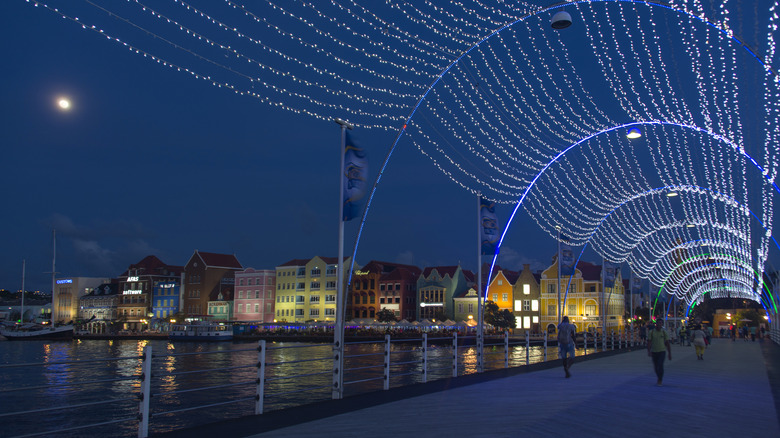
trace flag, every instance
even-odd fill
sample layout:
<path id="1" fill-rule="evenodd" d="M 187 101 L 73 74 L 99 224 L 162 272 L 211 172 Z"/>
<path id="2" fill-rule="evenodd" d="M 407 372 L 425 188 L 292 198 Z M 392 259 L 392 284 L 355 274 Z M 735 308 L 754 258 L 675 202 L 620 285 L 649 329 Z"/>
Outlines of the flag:
<path id="1" fill-rule="evenodd" d="M 618 266 L 605 260 L 604 263 L 604 274 L 603 285 L 604 289 L 609 288 L 613 288 L 615 282 Z"/>
<path id="2" fill-rule="evenodd" d="M 564 237 L 562 235 L 559 247 L 561 252 L 560 257 L 561 262 L 560 265 L 560 276 L 574 276 L 575 266 L 574 252 L 572 247 L 567 243 L 569 241 Z"/>
<path id="3" fill-rule="evenodd" d="M 367 187 L 367 179 L 368 165 L 366 153 L 364 149 L 356 145 L 349 132 L 346 132 L 345 140 L 344 165 L 343 221 L 348 221 L 358 216 L 362 207 L 362 199 L 365 195 Z"/>
<path id="4" fill-rule="evenodd" d="M 492 202 L 480 196 L 480 230 L 481 252 L 482 255 L 495 255 L 497 251 L 497 245 L 499 237 L 499 230 L 497 218 L 495 212 L 495 202 Z"/>
<path id="5" fill-rule="evenodd" d="M 632 295 L 634 293 L 641 292 L 643 280 L 639 277 L 633 276 L 635 277 L 632 277 L 631 290 Z"/>

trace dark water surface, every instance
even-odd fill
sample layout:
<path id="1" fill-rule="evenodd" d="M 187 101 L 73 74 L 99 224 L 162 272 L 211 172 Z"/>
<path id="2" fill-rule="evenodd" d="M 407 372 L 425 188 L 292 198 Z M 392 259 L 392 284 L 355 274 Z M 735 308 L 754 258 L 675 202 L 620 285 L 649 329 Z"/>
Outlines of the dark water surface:
<path id="1" fill-rule="evenodd" d="M 70 341 L 36 341 L 0 342 L 0 413 L 15 413 L 0 419 L 0 437 L 13 437 L 46 432 L 45 436 L 70 437 L 92 436 L 111 437 L 137 437 L 143 351 L 148 344 L 153 350 L 149 432 L 160 432 L 254 414 L 258 372 L 257 342 L 231 342 L 209 343 L 132 340 L 74 340 Z M 331 344 L 267 343 L 264 412 L 331 398 L 332 371 Z M 384 343 L 347 344 L 345 371 L 345 396 L 383 389 Z M 421 382 L 423 349 L 421 343 L 392 343 L 391 387 Z M 452 376 L 452 346 L 445 343 L 427 347 L 428 381 Z M 476 350 L 473 346 L 458 348 L 458 375 L 476 372 Z M 486 369 L 504 367 L 504 350 L 502 345 L 485 349 Z M 510 366 L 524 365 L 526 358 L 525 347 L 509 346 Z M 530 347 L 529 354 L 531 363 L 543 360 L 543 347 Z M 70 431 L 62 429 L 113 421 L 117 423 Z M 549 348 L 548 360 L 557 359 L 557 349 Z M 49 408 L 63 408 L 46 412 L 16 413 Z M 5 367 L 12 364 L 28 364 L 24 366 Z"/>

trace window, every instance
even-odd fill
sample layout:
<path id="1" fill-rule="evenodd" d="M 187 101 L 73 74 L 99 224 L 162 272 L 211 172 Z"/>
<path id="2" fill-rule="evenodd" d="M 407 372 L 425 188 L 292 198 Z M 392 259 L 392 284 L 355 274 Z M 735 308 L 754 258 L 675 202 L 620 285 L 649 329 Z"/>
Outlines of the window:
<path id="1" fill-rule="evenodd" d="M 532 318 L 532 322 L 536 324 L 537 323 L 539 323 L 539 317 L 537 316 L 533 316 Z"/>
<path id="2" fill-rule="evenodd" d="M 503 286 L 503 280 L 497 280 L 497 285 L 501 286 L 502 284 Z"/>
<path id="3" fill-rule="evenodd" d="M 301 318 L 304 314 L 304 313 L 303 309 L 295 309 L 295 316 L 301 316 Z"/>
<path id="4" fill-rule="evenodd" d="M 463 313 L 463 303 L 458 303 L 458 313 Z"/>
<path id="5" fill-rule="evenodd" d="M 531 328 L 531 318 L 527 316 L 523 318 L 523 322 L 524 328 Z"/>
<path id="6" fill-rule="evenodd" d="M 325 316 L 335 316 L 335 309 L 333 308 L 326 308 L 325 311 Z"/>
<path id="7" fill-rule="evenodd" d="M 552 304 L 548 305 L 548 314 L 549 316 L 553 316 L 557 315 L 557 305 L 555 304 Z"/>
<path id="8" fill-rule="evenodd" d="M 400 291 L 401 290 L 400 283 L 395 283 L 395 289 L 396 291 Z"/>
<path id="9" fill-rule="evenodd" d="M 385 285 L 383 282 L 381 285 L 380 283 L 380 291 L 384 291 L 386 290 Z"/>
<path id="10" fill-rule="evenodd" d="M 507 293 L 503 293 L 502 296 L 502 301 L 508 301 L 508 295 Z"/>
<path id="11" fill-rule="evenodd" d="M 531 310 L 535 312 L 538 311 L 539 311 L 539 300 L 532 300 L 531 303 Z"/>
<path id="12" fill-rule="evenodd" d="M 303 282 L 298 282 L 297 285 L 297 289 L 300 290 L 306 289 L 305 288 L 305 283 Z"/>
<path id="13" fill-rule="evenodd" d="M 310 298 L 310 303 L 319 303 L 320 301 L 320 296 L 318 295 L 311 295 Z"/>
<path id="14" fill-rule="evenodd" d="M 597 315 L 596 309 L 596 305 L 594 304 L 590 304 L 585 306 L 585 310 L 586 316 L 592 316 Z"/>
<path id="15" fill-rule="evenodd" d="M 326 268 L 326 276 L 335 276 L 336 274 L 336 266 L 330 266 Z"/>
<path id="16" fill-rule="evenodd" d="M 303 277 L 304 275 L 305 277 L 305 267 L 300 267 L 299 269 L 298 267 L 297 276 Z"/>
<path id="17" fill-rule="evenodd" d="M 369 300 L 370 304 L 375 304 L 375 296 L 372 292 L 369 296 Z"/>
<path id="18" fill-rule="evenodd" d="M 473 303 L 469 303 L 468 306 L 468 313 L 473 313 L 473 309 L 474 305 Z"/>
<path id="19" fill-rule="evenodd" d="M 319 267 L 315 267 L 311 269 L 311 276 L 313 277 L 317 277 L 321 275 L 321 271 Z"/>
<path id="20" fill-rule="evenodd" d="M 380 304 L 385 304 L 385 299 L 384 297 L 380 297 Z"/>
<path id="21" fill-rule="evenodd" d="M 326 284 L 326 289 L 336 289 L 336 281 L 327 281 Z"/>
<path id="22" fill-rule="evenodd" d="M 255 304 L 254 307 L 254 313 L 259 313 L 259 304 Z"/>
<path id="23" fill-rule="evenodd" d="M 240 299 L 244 298 L 243 297 L 243 291 L 241 290 L 239 290 L 238 297 Z"/>
<path id="24" fill-rule="evenodd" d="M 318 317 L 320 313 L 320 309 L 318 308 L 313 308 L 309 310 L 309 316 L 314 317 Z"/>
<path id="25" fill-rule="evenodd" d="M 514 307 L 515 311 L 519 311 L 522 309 L 523 305 L 523 301 L 521 300 L 515 300 L 514 303 Z"/>
<path id="26" fill-rule="evenodd" d="M 310 289 L 315 290 L 319 290 L 321 286 L 319 281 L 312 281 L 310 284 Z"/>
<path id="27" fill-rule="evenodd" d="M 375 287 L 375 281 L 374 279 L 370 279 L 370 289 L 374 289 Z"/>
<path id="28" fill-rule="evenodd" d="M 530 293 L 530 284 L 523 284 L 523 294 L 525 295 L 529 295 Z"/>
<path id="29" fill-rule="evenodd" d="M 555 284 L 551 283 L 548 283 L 548 293 L 550 294 L 554 294 L 555 292 Z"/>
<path id="30" fill-rule="evenodd" d="M 395 303 L 400 303 L 400 297 L 395 297 Z"/>
<path id="31" fill-rule="evenodd" d="M 239 285 L 242 286 L 244 285 L 244 279 L 240 279 L 239 281 Z"/>
<path id="32" fill-rule="evenodd" d="M 305 301 L 305 297 L 302 295 L 297 295 L 296 298 L 296 303 L 304 303 Z"/>
<path id="33" fill-rule="evenodd" d="M 568 307 L 568 315 L 572 316 L 577 314 L 577 308 L 576 304 L 569 304 Z"/>
<path id="34" fill-rule="evenodd" d="M 328 303 L 335 303 L 336 299 L 336 296 L 334 295 L 325 295 L 325 302 Z"/>
<path id="35" fill-rule="evenodd" d="M 492 301 L 494 302 L 498 301 L 498 294 L 492 294 Z"/>
<path id="36" fill-rule="evenodd" d="M 531 309 L 530 304 L 531 306 L 530 300 L 523 300 L 523 311 L 530 311 Z"/>

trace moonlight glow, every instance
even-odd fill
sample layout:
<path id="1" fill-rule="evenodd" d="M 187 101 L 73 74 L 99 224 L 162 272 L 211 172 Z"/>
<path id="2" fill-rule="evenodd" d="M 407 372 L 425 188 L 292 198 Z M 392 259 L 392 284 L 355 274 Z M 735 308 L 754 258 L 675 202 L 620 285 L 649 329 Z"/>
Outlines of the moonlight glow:
<path id="1" fill-rule="evenodd" d="M 65 98 L 59 98 L 57 102 L 58 107 L 62 110 L 65 111 L 69 110 L 71 107 L 71 103 L 69 99 Z"/>

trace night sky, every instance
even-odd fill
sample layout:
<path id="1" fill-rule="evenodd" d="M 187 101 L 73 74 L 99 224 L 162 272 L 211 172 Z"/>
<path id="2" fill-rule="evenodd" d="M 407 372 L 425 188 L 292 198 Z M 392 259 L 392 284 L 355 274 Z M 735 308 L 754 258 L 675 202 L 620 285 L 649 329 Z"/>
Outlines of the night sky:
<path id="1" fill-rule="evenodd" d="M 3 1 L 0 6 L 4 68 L 0 71 L 3 95 L 0 173 L 4 202 L 1 234 L 0 287 L 14 291 L 21 287 L 22 260 L 26 260 L 26 289 L 50 291 L 52 229 L 57 229 L 57 276 L 114 277 L 149 254 L 173 265 L 184 265 L 195 250 L 235 254 L 245 267 L 270 269 L 291 259 L 337 255 L 338 181 L 340 132 L 337 124 L 273 109 L 250 97 L 241 96 L 156 64 L 51 13 L 22 1 Z M 476 198 L 447 180 L 407 143 L 402 143 L 389 165 L 376 196 L 356 259 L 359 265 L 373 259 L 426 266 L 462 264 L 473 271 L 477 266 Z M 544 268 L 557 248 L 553 239 L 539 234 L 535 224 L 520 219 L 504 246 L 502 264 L 516 269 L 527 263 Z M 354 135 L 368 150 L 373 179 L 396 133 L 354 130 Z M 350 254 L 357 230 L 357 220 L 346 224 L 346 252 Z M 72 100 L 72 108 L 65 113 L 56 106 L 60 95 Z M 511 207 L 499 206 L 498 220 L 505 220 Z"/>
<path id="2" fill-rule="evenodd" d="M 269 270 L 291 259 L 337 256 L 338 244 L 340 128 L 336 123 L 283 110 L 159 64 L 54 13 L 21 0 L 0 1 L 0 34 L 4 60 L 0 75 L 2 93 L 0 183 L 3 188 L 3 221 L 0 230 L 0 288 L 16 290 L 21 287 L 22 260 L 26 260 L 26 289 L 49 292 L 51 283 L 52 229 L 57 229 L 57 276 L 114 277 L 150 254 L 171 265 L 184 265 L 195 250 L 235 254 L 243 266 Z M 374 260 L 413 264 L 419 266 L 458 265 L 477 271 L 477 197 L 449 180 L 410 142 L 402 139 L 381 179 L 357 254 L 358 266 Z M 527 262 L 536 270 L 548 267 L 558 244 L 521 210 L 503 244 L 499 265 L 517 271 Z M 372 183 L 398 132 L 357 128 L 352 135 L 368 153 Z M 346 224 L 345 254 L 351 254 L 360 221 L 355 220 Z M 505 224 L 513 206 L 502 204 L 496 210 L 500 225 Z M 734 27 L 752 42 L 760 39 L 760 35 L 739 23 Z M 90 7 L 52 0 L 52 6 L 67 5 L 69 13 Z M 159 24 L 157 18 L 134 16 L 143 27 Z M 56 102 L 64 96 L 73 104 L 67 112 L 59 109 Z M 588 249 L 583 260 L 601 264 L 600 257 Z M 779 267 L 777 251 L 771 248 L 769 268 Z M 111 8 L 139 8 L 131 2 L 117 2 Z M 92 10 L 91 18 L 107 21 L 106 14 Z M 335 112 L 327 116 L 351 120 L 350 114 Z M 181 8 L 172 2 L 160 2 L 155 7 Z M 230 55 L 214 58 L 229 65 Z M 155 37 L 141 35 L 155 48 Z M 403 108 L 398 116 L 407 117 L 410 108 Z"/>

